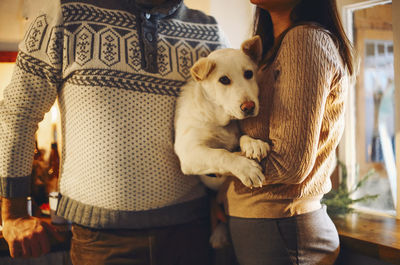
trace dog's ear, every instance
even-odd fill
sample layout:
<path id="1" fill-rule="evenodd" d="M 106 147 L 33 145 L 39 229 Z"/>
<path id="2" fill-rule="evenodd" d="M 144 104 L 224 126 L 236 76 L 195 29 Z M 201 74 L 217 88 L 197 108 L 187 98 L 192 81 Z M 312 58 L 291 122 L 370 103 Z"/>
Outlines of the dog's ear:
<path id="1" fill-rule="evenodd" d="M 192 76 L 195 81 L 201 81 L 205 79 L 212 71 L 215 67 L 216 63 L 212 60 L 204 57 L 200 59 L 193 65 L 193 66 L 190 71 Z"/>
<path id="2" fill-rule="evenodd" d="M 241 50 L 247 55 L 255 62 L 257 63 L 261 60 L 262 54 L 262 42 L 260 36 L 257 35 L 243 42 L 241 46 Z"/>

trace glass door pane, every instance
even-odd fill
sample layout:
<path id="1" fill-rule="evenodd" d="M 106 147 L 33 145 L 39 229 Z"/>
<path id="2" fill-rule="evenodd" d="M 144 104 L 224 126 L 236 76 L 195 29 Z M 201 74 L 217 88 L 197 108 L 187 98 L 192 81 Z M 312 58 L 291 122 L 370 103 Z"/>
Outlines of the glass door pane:
<path id="1" fill-rule="evenodd" d="M 360 71 L 356 86 L 356 149 L 357 147 L 356 158 L 359 169 L 357 183 L 371 170 L 375 171 L 354 196 L 358 197 L 368 194 L 378 194 L 379 198 L 359 203 L 358 206 L 370 208 L 374 210 L 394 213 L 396 197 L 396 175 L 394 139 L 395 127 L 394 88 L 394 65 L 392 19 L 392 3 L 383 5 L 379 5 L 359 10 L 353 12 L 354 44 L 361 60 Z"/>

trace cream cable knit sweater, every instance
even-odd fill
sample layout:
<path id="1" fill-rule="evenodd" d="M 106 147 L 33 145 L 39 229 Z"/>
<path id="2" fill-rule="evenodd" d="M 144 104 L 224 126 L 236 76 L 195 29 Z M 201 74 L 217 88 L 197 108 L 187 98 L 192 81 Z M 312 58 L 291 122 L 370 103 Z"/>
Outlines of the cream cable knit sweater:
<path id="1" fill-rule="evenodd" d="M 255 138 L 272 141 L 273 146 L 269 155 L 262 163 L 265 169 L 266 181 L 264 187 L 251 190 L 245 187 L 233 178 L 227 183 L 224 191 L 226 195 L 225 204 L 228 214 L 232 216 L 256 218 L 271 218 L 290 216 L 310 211 L 320 207 L 319 201 L 324 193 L 328 192 L 331 188 L 330 176 L 335 166 L 335 150 L 341 137 L 344 126 L 344 103 L 347 89 L 344 82 L 346 75 L 337 47 L 328 33 L 319 28 L 303 25 L 291 29 L 284 38 L 275 60 L 271 65 L 262 67 L 258 74 L 260 93 L 261 110 L 257 117 L 241 122 L 243 132 Z"/>

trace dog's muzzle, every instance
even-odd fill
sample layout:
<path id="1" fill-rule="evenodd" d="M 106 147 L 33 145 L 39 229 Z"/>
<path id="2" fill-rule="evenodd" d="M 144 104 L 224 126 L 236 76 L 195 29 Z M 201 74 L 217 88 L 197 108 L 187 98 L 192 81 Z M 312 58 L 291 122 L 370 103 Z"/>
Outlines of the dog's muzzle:
<path id="1" fill-rule="evenodd" d="M 242 111 L 245 115 L 245 116 L 249 116 L 254 114 L 255 106 L 255 102 L 251 101 L 247 101 L 243 103 L 242 103 L 240 107 Z"/>

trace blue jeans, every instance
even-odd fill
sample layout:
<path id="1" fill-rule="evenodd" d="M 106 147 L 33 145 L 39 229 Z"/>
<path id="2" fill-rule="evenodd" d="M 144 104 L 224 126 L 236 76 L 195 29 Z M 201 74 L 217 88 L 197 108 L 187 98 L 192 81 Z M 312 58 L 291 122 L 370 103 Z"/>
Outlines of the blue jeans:
<path id="1" fill-rule="evenodd" d="M 270 219 L 256 218 L 247 218 L 229 217 L 229 226 L 235 253 L 240 265 L 302 265 L 330 265 L 334 263 L 339 253 L 339 239 L 337 231 L 332 221 L 326 211 L 325 205 L 321 209 L 308 213 L 287 218 Z"/>

